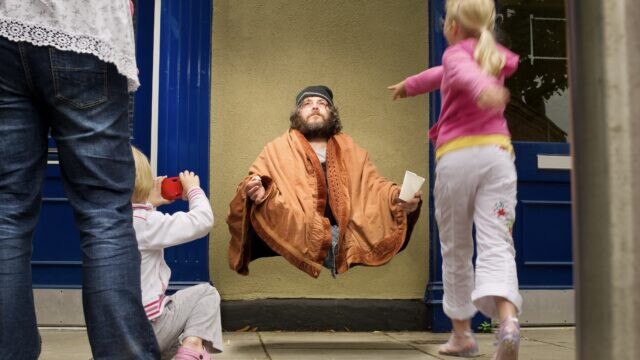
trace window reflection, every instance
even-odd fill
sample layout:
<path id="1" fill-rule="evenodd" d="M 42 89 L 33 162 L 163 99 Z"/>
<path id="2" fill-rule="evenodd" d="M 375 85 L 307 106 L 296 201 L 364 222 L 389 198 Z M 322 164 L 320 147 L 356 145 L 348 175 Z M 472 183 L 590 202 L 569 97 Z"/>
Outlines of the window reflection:
<path id="1" fill-rule="evenodd" d="M 518 70 L 506 83 L 513 97 L 504 112 L 514 141 L 567 142 L 569 135 L 569 100 L 566 53 L 565 13 L 563 0 L 506 0 L 497 2 L 497 31 L 499 41 L 521 56 Z"/>

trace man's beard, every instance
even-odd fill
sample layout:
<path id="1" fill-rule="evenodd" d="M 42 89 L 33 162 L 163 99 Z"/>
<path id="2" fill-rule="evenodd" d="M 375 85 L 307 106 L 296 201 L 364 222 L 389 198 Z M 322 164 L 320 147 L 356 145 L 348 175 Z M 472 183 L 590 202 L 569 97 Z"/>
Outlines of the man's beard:
<path id="1" fill-rule="evenodd" d="M 307 139 L 318 138 L 322 138 L 327 139 L 339 132 L 341 128 L 339 120 L 337 122 L 333 114 L 329 114 L 328 118 L 323 118 L 323 122 L 318 122 L 310 123 L 302 118 L 299 113 L 295 113 L 291 118 L 291 128 L 300 131 Z M 317 115 L 322 117 L 321 113 L 312 113 L 309 117 Z"/>

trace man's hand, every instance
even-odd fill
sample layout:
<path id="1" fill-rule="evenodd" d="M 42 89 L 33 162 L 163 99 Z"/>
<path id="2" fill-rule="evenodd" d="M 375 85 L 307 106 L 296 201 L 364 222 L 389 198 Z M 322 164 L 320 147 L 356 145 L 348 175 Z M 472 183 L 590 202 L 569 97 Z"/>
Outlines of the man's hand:
<path id="1" fill-rule="evenodd" d="M 414 194 L 414 197 L 407 201 L 404 201 L 398 198 L 396 198 L 396 203 L 398 203 L 400 207 L 401 208 L 408 214 L 414 212 L 417 208 L 421 200 L 422 191 L 419 191 Z"/>
<path id="2" fill-rule="evenodd" d="M 266 195 L 266 191 L 263 185 L 260 177 L 256 175 L 251 178 L 245 185 L 244 189 L 246 197 L 248 197 L 257 205 L 261 204 L 265 199 Z"/>
<path id="3" fill-rule="evenodd" d="M 405 82 L 404 80 L 396 84 L 390 86 L 389 85 L 387 89 L 392 90 L 392 100 L 396 100 L 398 98 L 406 98 L 407 96 L 405 86 Z"/>
<path id="4" fill-rule="evenodd" d="M 503 108 L 508 103 L 510 96 L 510 92 L 503 86 L 499 85 L 495 85 L 487 88 L 481 91 L 476 101 L 479 108 L 484 109 L 488 109 Z"/>

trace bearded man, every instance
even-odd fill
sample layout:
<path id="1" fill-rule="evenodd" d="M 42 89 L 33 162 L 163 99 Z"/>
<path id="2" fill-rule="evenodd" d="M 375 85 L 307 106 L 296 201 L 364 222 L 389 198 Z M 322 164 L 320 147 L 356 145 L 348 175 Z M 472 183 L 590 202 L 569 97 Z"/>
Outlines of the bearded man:
<path id="1" fill-rule="evenodd" d="M 250 168 L 248 174 L 239 185 L 235 197 L 231 202 L 227 222 L 231 235 L 228 255 L 230 267 L 241 274 L 247 275 L 249 262 L 260 257 L 280 255 L 299 269 L 313 277 L 318 277 L 323 266 L 331 270 L 333 275 L 345 272 L 354 265 L 378 266 L 384 264 L 406 246 L 419 215 L 421 192 L 416 193 L 414 198 L 406 202 L 398 199 L 400 188 L 394 183 L 383 178 L 369 159 L 367 151 L 358 146 L 351 137 L 343 133 L 338 110 L 334 105 L 332 91 L 325 85 L 305 87 L 295 98 L 296 107 L 290 118 L 290 128 L 283 135 L 268 143 Z"/>

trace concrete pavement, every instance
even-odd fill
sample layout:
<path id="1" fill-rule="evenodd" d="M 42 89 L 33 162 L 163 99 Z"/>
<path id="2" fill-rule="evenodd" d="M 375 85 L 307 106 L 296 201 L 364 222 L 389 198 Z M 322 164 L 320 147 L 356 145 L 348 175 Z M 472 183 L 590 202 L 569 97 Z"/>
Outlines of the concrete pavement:
<path id="1" fill-rule="evenodd" d="M 218 360 L 326 360 L 339 359 L 353 360 L 358 359 L 379 360 L 439 359 L 444 360 L 461 358 L 444 356 L 437 353 L 438 345 L 446 341 L 449 334 L 425 332 L 272 332 L 251 331 L 247 332 L 227 332 L 223 333 L 225 352 L 213 357 Z M 519 360 L 566 360 L 575 358 L 575 327 L 551 327 L 549 328 L 523 328 Z M 88 360 L 91 356 L 85 328 L 40 328 L 43 339 L 43 349 L 40 360 Z M 490 359 L 493 348 L 494 334 L 477 334 L 480 347 L 480 355 L 474 359 Z"/>

